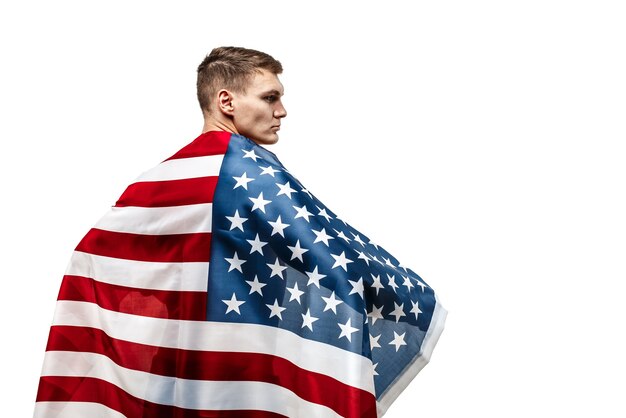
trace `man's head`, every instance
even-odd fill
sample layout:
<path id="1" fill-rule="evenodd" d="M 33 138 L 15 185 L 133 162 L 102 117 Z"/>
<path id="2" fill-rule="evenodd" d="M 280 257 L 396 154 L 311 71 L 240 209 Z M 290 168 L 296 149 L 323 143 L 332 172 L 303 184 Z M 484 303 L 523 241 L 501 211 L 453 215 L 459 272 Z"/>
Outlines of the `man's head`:
<path id="1" fill-rule="evenodd" d="M 241 134 L 261 144 L 272 144 L 278 140 L 277 132 L 280 126 L 280 120 L 287 115 L 281 100 L 284 90 L 277 76 L 282 73 L 282 65 L 269 55 L 259 51 L 235 47 L 214 48 L 198 67 L 197 90 L 198 98 L 205 120 L 205 126 L 215 126 Z"/>

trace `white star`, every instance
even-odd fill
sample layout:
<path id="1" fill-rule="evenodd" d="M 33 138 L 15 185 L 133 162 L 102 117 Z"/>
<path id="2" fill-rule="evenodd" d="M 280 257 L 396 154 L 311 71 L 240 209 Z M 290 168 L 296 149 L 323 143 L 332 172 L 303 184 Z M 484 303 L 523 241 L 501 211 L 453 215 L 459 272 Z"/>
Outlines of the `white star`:
<path id="1" fill-rule="evenodd" d="M 262 283 L 258 280 L 258 278 L 256 274 L 253 281 L 246 281 L 250 286 L 251 288 L 249 294 L 251 294 L 255 292 L 262 296 L 263 296 L 262 289 L 263 287 L 267 285 L 268 284 Z"/>
<path id="2" fill-rule="evenodd" d="M 254 150 L 250 150 L 250 151 L 243 150 L 244 154 L 243 158 L 250 158 L 254 160 L 256 163 L 258 157 L 254 152 Z"/>
<path id="3" fill-rule="evenodd" d="M 234 258 L 225 258 L 225 259 L 230 265 L 228 271 L 229 272 L 235 269 L 236 269 L 243 273 L 242 268 L 241 266 L 247 261 L 245 260 L 240 260 L 237 255 L 236 251 L 233 257 Z"/>
<path id="4" fill-rule="evenodd" d="M 416 321 L 418 319 L 418 315 L 423 312 L 419 309 L 419 305 L 418 301 L 415 302 L 411 301 L 412 305 L 412 310 L 411 308 L 410 313 L 414 313 Z"/>
<path id="5" fill-rule="evenodd" d="M 398 323 L 399 319 L 402 317 L 406 316 L 403 310 L 404 308 L 404 303 L 399 306 L 395 301 L 394 303 L 395 309 L 391 312 L 388 314 L 396 317 L 396 323 Z"/>
<path id="6" fill-rule="evenodd" d="M 343 252 L 339 255 L 330 254 L 335 259 L 335 263 L 332 267 L 333 269 L 339 266 L 341 266 L 347 273 L 347 265 L 348 263 L 352 263 L 353 261 L 345 257 L 345 252 Z"/>
<path id="7" fill-rule="evenodd" d="M 291 198 L 291 194 L 296 192 L 296 190 L 292 189 L 290 185 L 288 180 L 285 184 L 280 184 L 276 183 L 276 187 L 277 185 L 280 189 L 276 196 L 284 195 L 283 194 L 287 196 L 290 200 Z"/>
<path id="8" fill-rule="evenodd" d="M 309 217 L 314 215 L 308 211 L 305 204 L 301 207 L 293 206 L 294 209 L 296 209 L 297 213 L 294 218 L 295 219 L 303 217 L 308 223 L 309 221 Z"/>
<path id="9" fill-rule="evenodd" d="M 401 335 L 398 335 L 394 330 L 394 339 L 388 344 L 393 345 L 395 345 L 396 349 L 396 353 L 398 351 L 401 346 L 407 345 L 404 339 L 406 332 Z"/>
<path id="10" fill-rule="evenodd" d="M 322 242 L 328 247 L 329 246 L 329 242 L 327 242 L 331 239 L 335 239 L 333 237 L 328 235 L 323 227 L 320 231 L 314 230 L 311 231 L 316 235 L 316 238 L 313 243 Z"/>
<path id="11" fill-rule="evenodd" d="M 244 232 L 243 225 L 243 223 L 247 221 L 249 219 L 247 218 L 243 218 L 239 216 L 238 211 L 237 209 L 234 215 L 235 216 L 229 217 L 231 216 L 226 216 L 227 219 L 231 222 L 231 226 L 229 230 L 234 230 L 232 229 L 237 228 Z"/>
<path id="12" fill-rule="evenodd" d="M 394 292 L 398 293 L 397 292 L 398 285 L 395 282 L 395 276 L 387 274 L 389 282 L 389 286 L 393 288 Z"/>
<path id="13" fill-rule="evenodd" d="M 406 286 L 408 291 L 410 292 L 410 289 L 414 287 L 409 278 L 409 277 L 406 276 L 402 276 L 404 280 L 403 283 L 404 286 Z"/>
<path id="14" fill-rule="evenodd" d="M 375 337 L 374 336 L 370 334 L 370 347 L 372 351 L 375 348 L 381 348 L 381 347 L 378 341 L 379 341 L 381 335 L 379 335 Z"/>
<path id="15" fill-rule="evenodd" d="M 280 214 L 275 222 L 269 221 L 269 223 L 273 228 L 271 235 L 272 236 L 276 234 L 277 233 L 281 235 L 284 239 L 284 229 L 291 225 L 289 224 L 282 223 L 281 217 Z"/>
<path id="16" fill-rule="evenodd" d="M 421 287 L 422 291 L 423 293 L 424 291 L 426 286 L 427 288 L 428 286 L 426 284 L 419 280 L 417 280 L 417 285 Z"/>
<path id="17" fill-rule="evenodd" d="M 354 281 L 348 280 L 352 287 L 352 289 L 349 294 L 350 295 L 356 293 L 363 298 L 364 288 L 363 282 L 363 278 L 361 276 L 358 281 Z"/>
<path id="18" fill-rule="evenodd" d="M 339 328 L 340 327 L 341 331 L 340 336 L 337 338 L 339 339 L 343 337 L 347 338 L 350 343 L 351 341 L 351 336 L 354 332 L 358 331 L 358 328 L 355 328 L 351 326 L 351 322 L 350 317 L 345 324 L 338 323 Z"/>
<path id="19" fill-rule="evenodd" d="M 312 332 L 313 330 L 313 323 L 319 319 L 310 315 L 310 309 L 308 309 L 306 314 L 301 314 L 303 319 L 303 323 L 301 327 L 301 328 L 308 327 Z"/>
<path id="20" fill-rule="evenodd" d="M 263 249 L 262 251 L 263 246 L 267 245 L 267 242 L 260 241 L 258 233 L 257 232 L 255 239 L 253 240 L 247 240 L 248 244 L 249 242 L 251 246 L 250 254 L 254 253 L 255 252 L 259 252 L 262 256 L 263 254 Z"/>
<path id="21" fill-rule="evenodd" d="M 385 262 L 385 264 L 391 267 L 395 268 L 395 267 L 392 263 L 390 259 L 391 258 L 387 258 L 383 257 L 383 259 Z"/>
<path id="22" fill-rule="evenodd" d="M 320 286 L 319 281 L 323 278 L 327 276 L 318 272 L 318 267 L 316 266 L 314 270 L 311 272 L 305 272 L 307 275 L 309 279 L 307 283 L 307 286 L 313 284 L 318 287 L 319 290 Z"/>
<path id="23" fill-rule="evenodd" d="M 236 297 L 234 292 L 230 300 L 223 300 L 221 301 L 227 305 L 227 309 L 225 313 L 227 314 L 232 311 L 234 311 L 238 314 L 241 314 L 239 308 L 239 306 L 245 303 L 245 301 L 237 301 Z"/>
<path id="24" fill-rule="evenodd" d="M 251 210 L 251 211 L 255 211 L 256 209 L 260 209 L 264 214 L 265 212 L 265 206 L 272 202 L 269 200 L 264 200 L 263 196 L 263 192 L 261 192 L 257 198 L 253 198 L 251 197 L 249 198 L 254 204 Z"/>
<path id="25" fill-rule="evenodd" d="M 271 264 L 267 263 L 267 267 L 268 266 L 272 269 L 270 277 L 271 278 L 276 275 L 280 277 L 280 278 L 284 280 L 284 278 L 282 274 L 282 271 L 286 270 L 288 268 L 285 266 L 281 265 L 278 258 L 276 258 L 275 264 Z"/>
<path id="26" fill-rule="evenodd" d="M 289 301 L 291 301 L 296 300 L 300 305 L 301 303 L 300 298 L 304 293 L 303 291 L 299 290 L 297 282 L 296 281 L 293 288 L 288 288 L 287 286 L 286 290 L 291 294 L 290 297 Z"/>
<path id="27" fill-rule="evenodd" d="M 307 194 L 312 200 L 313 198 L 312 194 L 307 190 L 308 189 L 302 188 L 302 192 Z"/>
<path id="28" fill-rule="evenodd" d="M 375 243 L 376 242 L 370 240 L 369 243 L 371 245 L 375 247 L 377 251 L 378 249 L 379 251 L 379 245 Z"/>
<path id="29" fill-rule="evenodd" d="M 339 220 L 344 223 L 345 226 L 348 226 L 347 222 L 338 216 L 336 216 L 336 219 Z"/>
<path id="30" fill-rule="evenodd" d="M 378 319 L 383 319 L 382 309 L 384 305 L 379 308 L 373 304 L 372 307 L 372 311 L 366 315 L 372 319 L 372 324 L 373 326 Z"/>
<path id="31" fill-rule="evenodd" d="M 331 216 L 327 213 L 326 208 L 321 208 L 317 207 L 319 211 L 318 215 L 324 217 L 329 223 L 331 219 Z"/>
<path id="32" fill-rule="evenodd" d="M 323 297 L 322 295 L 322 299 L 325 301 L 326 305 L 324 309 L 324 312 L 330 310 L 332 310 L 336 315 L 336 308 L 339 304 L 344 303 L 340 300 L 336 299 L 334 290 L 329 297 Z"/>
<path id="33" fill-rule="evenodd" d="M 300 243 L 298 239 L 295 246 L 287 246 L 292 253 L 291 260 L 298 258 L 302 263 L 303 261 L 303 257 L 302 259 L 303 254 L 309 251 L 310 250 L 300 247 Z"/>
<path id="34" fill-rule="evenodd" d="M 377 376 L 380 374 L 376 371 L 376 367 L 377 367 L 379 363 L 375 363 L 374 365 L 373 363 L 373 376 Z"/>
<path id="35" fill-rule="evenodd" d="M 273 177 L 275 177 L 275 173 L 279 171 L 277 170 L 276 170 L 272 167 L 268 165 L 267 167 L 258 166 L 262 169 L 261 175 L 269 174 L 270 175 Z"/>
<path id="36" fill-rule="evenodd" d="M 360 251 L 358 251 L 359 254 L 358 259 L 363 259 L 369 267 L 369 262 L 371 259 L 364 253 Z"/>
<path id="37" fill-rule="evenodd" d="M 286 308 L 280 306 L 279 307 L 278 302 L 276 298 L 275 301 L 273 305 L 266 304 L 266 306 L 271 310 L 269 318 L 273 318 L 271 317 L 276 316 L 281 320 L 282 320 L 282 313 Z"/>
<path id="38" fill-rule="evenodd" d="M 355 234 L 351 232 L 354 238 L 353 239 L 364 247 L 365 247 L 365 243 L 362 240 L 358 234 Z"/>
<path id="39" fill-rule="evenodd" d="M 373 279 L 373 282 L 371 286 L 371 287 L 376 289 L 376 295 L 378 295 L 380 289 L 384 288 L 383 284 L 381 282 L 380 276 L 378 275 L 374 276 L 372 273 L 371 275 Z"/>
<path id="40" fill-rule="evenodd" d="M 336 232 L 338 237 L 343 239 L 347 242 L 350 242 L 350 240 L 343 232 L 333 228 Z"/>
<path id="41" fill-rule="evenodd" d="M 233 178 L 237 181 L 235 187 L 234 185 L 233 189 L 239 188 L 237 187 L 242 187 L 247 190 L 248 190 L 248 186 L 247 188 L 248 183 L 254 180 L 254 178 L 248 178 L 246 172 L 244 172 L 242 176 L 238 177 L 234 176 Z"/>

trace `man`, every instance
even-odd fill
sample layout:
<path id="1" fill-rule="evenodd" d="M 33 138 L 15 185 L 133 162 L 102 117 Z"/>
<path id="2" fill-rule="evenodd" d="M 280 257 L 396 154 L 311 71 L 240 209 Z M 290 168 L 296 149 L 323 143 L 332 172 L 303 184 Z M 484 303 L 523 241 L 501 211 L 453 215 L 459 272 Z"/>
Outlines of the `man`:
<path id="1" fill-rule="evenodd" d="M 129 185 L 109 214 L 105 215 L 77 246 L 62 284 L 37 396 L 36 417 L 355 417 L 380 417 L 419 370 L 425 365 L 442 329 L 445 313 L 431 288 L 420 277 L 328 209 L 290 173 L 264 145 L 274 144 L 286 111 L 282 103 L 283 87 L 277 76 L 283 70 L 279 62 L 263 52 L 232 47 L 214 49 L 198 68 L 198 95 L 204 117 L 203 133 L 194 141 Z"/>

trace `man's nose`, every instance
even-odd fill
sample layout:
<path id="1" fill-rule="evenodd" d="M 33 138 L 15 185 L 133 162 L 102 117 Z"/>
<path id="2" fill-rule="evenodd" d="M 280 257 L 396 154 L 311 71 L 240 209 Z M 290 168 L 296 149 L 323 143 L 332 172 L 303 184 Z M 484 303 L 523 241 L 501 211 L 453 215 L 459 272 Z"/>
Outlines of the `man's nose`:
<path id="1" fill-rule="evenodd" d="M 278 108 L 274 111 L 274 117 L 279 118 L 283 118 L 287 116 L 287 112 L 285 108 L 281 103 Z"/>

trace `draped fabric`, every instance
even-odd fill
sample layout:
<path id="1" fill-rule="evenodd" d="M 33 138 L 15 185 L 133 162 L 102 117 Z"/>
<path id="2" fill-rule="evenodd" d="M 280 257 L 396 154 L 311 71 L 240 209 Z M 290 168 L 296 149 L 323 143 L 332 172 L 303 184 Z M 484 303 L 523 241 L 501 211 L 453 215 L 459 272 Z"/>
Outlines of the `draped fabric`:
<path id="1" fill-rule="evenodd" d="M 75 250 L 61 285 L 38 392 L 34 417 L 379 417 L 426 363 L 443 328 L 446 314 L 431 287 L 418 275 L 325 206 L 290 173 L 270 151 L 241 136 L 224 132 L 207 132 L 128 186 L 111 210 L 89 231 Z"/>

